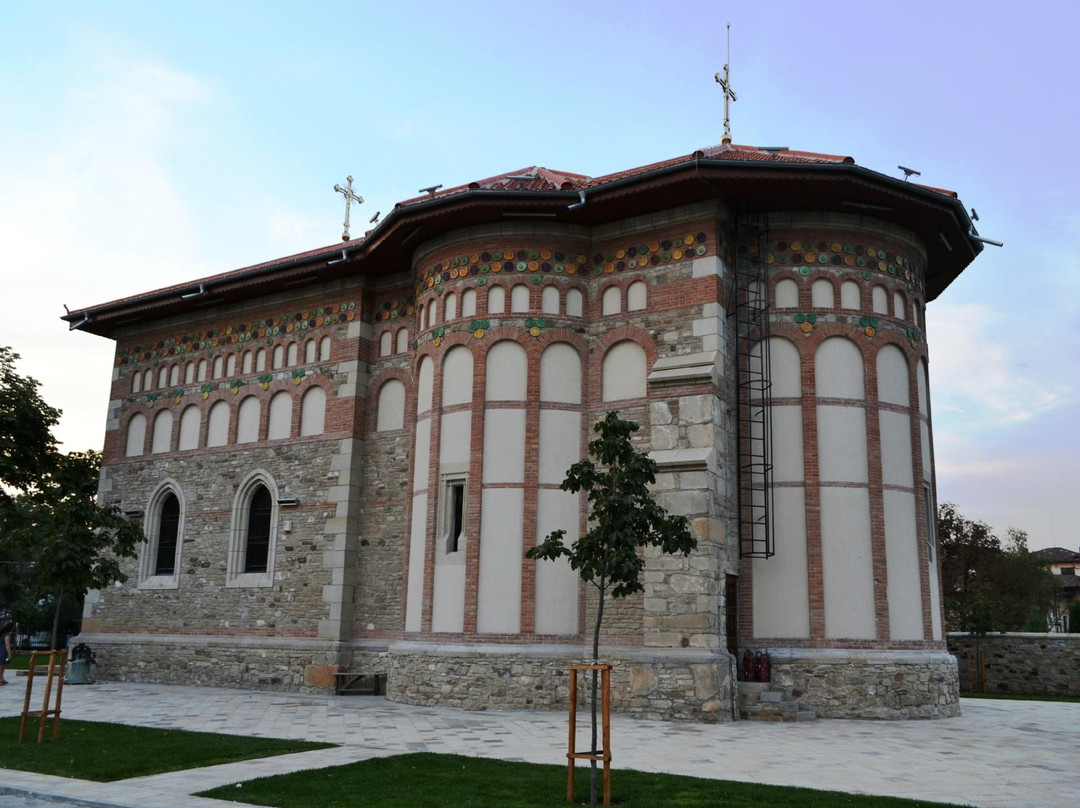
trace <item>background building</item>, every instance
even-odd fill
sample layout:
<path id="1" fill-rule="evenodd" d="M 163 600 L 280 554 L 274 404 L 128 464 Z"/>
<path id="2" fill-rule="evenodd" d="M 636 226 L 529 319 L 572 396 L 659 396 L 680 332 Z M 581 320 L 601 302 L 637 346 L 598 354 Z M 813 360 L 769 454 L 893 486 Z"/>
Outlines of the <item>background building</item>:
<path id="1" fill-rule="evenodd" d="M 699 544 L 689 558 L 648 556 L 642 596 L 606 605 L 602 655 L 615 663 L 615 707 L 649 717 L 724 720 L 732 715 L 735 659 L 747 651 L 768 650 L 774 659 L 773 680 L 792 685 L 820 716 L 937 717 L 958 713 L 956 665 L 944 645 L 934 533 L 934 487 L 924 309 L 981 251 L 971 221 L 955 194 L 880 175 L 844 157 L 724 145 L 601 178 L 530 168 L 407 200 L 361 239 L 71 313 L 66 319 L 118 343 L 100 494 L 145 521 L 148 541 L 127 585 L 88 597 L 82 638 L 97 649 L 100 675 L 126 679 L 294 689 L 332 687 L 338 672 L 384 673 L 390 699 L 471 707 L 553 707 L 565 704 L 567 663 L 582 658 L 594 602 L 567 565 L 525 560 L 524 551 L 558 527 L 572 538 L 586 526 L 585 501 L 558 489 L 567 467 L 583 455 L 594 421 L 612 408 L 643 425 L 637 437 L 659 464 L 656 499 L 689 519 Z"/>

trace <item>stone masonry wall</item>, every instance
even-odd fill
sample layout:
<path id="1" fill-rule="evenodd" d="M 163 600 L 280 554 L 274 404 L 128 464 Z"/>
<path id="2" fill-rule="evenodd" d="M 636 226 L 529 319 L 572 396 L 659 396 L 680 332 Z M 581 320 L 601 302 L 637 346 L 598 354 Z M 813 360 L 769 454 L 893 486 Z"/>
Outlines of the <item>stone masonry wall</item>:
<path id="1" fill-rule="evenodd" d="M 844 651 L 846 658 L 830 656 L 826 650 L 814 659 L 812 651 L 795 658 L 786 658 L 781 654 L 773 654 L 771 682 L 794 689 L 794 695 L 805 708 L 814 710 L 821 718 L 911 719 L 952 717 L 960 714 L 956 660 L 949 655 L 939 652 L 916 652 L 900 656 L 885 652 L 870 652 L 863 656 Z"/>
<path id="2" fill-rule="evenodd" d="M 569 693 L 569 665 L 583 661 L 581 648 L 490 647 L 480 650 L 474 647 L 438 647 L 404 643 L 390 648 L 391 665 L 387 686 L 387 698 L 404 703 L 486 709 L 566 710 Z M 714 654 L 668 650 L 654 654 L 636 649 L 620 648 L 602 652 L 602 661 L 613 664 L 611 690 L 613 710 L 652 720 L 679 720 L 711 722 L 732 720 L 730 661 L 726 653 Z M 587 690 L 588 673 L 579 673 L 578 691 Z"/>
<path id="3" fill-rule="evenodd" d="M 948 649 L 957 658 L 961 691 L 981 691 L 1011 693 L 1080 696 L 1080 634 L 1056 634 L 1024 633 L 994 634 L 978 637 L 964 633 L 949 633 L 948 638 Z M 980 666 L 985 676 L 984 684 L 980 686 Z M 982 658 L 982 666 L 978 663 L 977 649 Z"/>

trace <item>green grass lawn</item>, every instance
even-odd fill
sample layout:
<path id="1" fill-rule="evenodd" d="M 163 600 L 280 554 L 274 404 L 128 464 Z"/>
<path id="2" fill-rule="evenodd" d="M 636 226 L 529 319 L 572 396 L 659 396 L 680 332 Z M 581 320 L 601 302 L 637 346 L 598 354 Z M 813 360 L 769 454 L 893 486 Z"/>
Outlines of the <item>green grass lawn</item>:
<path id="1" fill-rule="evenodd" d="M 449 755 L 418 753 L 364 761 L 352 764 L 259 779 L 202 792 L 200 796 L 286 808 L 524 808 L 560 808 L 565 805 L 566 770 L 563 766 L 519 763 Z M 858 808 L 913 808 L 920 806 L 940 808 L 943 804 L 806 789 L 771 786 L 615 769 L 611 775 L 612 804 L 633 808 L 782 808 L 831 808 L 852 805 Z M 589 768 L 579 768 L 575 781 L 577 801 L 588 801 Z"/>
<path id="2" fill-rule="evenodd" d="M 6 665 L 6 670 L 28 670 L 30 659 L 30 654 L 17 653 Z M 48 658 L 44 656 L 44 663 L 48 665 Z M 39 663 L 43 660 L 39 657 Z"/>
<path id="3" fill-rule="evenodd" d="M 114 724 L 61 719 L 61 735 L 58 741 L 50 741 L 52 724 L 48 723 L 45 742 L 37 743 L 38 719 L 29 718 L 25 743 L 18 744 L 20 717 L 0 718 L 0 767 L 93 781 L 106 782 L 134 777 L 335 746 L 330 744 L 136 727 Z"/>

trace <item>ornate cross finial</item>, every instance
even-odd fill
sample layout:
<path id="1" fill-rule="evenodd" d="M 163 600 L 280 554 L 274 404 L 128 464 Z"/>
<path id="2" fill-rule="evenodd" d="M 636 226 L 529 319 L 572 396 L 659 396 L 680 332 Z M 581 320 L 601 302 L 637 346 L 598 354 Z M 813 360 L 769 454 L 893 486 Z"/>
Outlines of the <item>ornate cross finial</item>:
<path id="1" fill-rule="evenodd" d="M 351 175 L 347 177 L 347 183 L 344 188 L 338 184 L 334 184 L 334 190 L 339 193 L 343 194 L 345 198 L 345 207 L 344 230 L 342 236 L 342 241 L 350 241 L 349 229 L 350 207 L 351 202 L 355 201 L 358 205 L 364 202 L 363 198 L 355 194 L 352 189 L 353 178 Z"/>
<path id="2" fill-rule="evenodd" d="M 722 138 L 722 144 L 730 144 L 732 140 L 730 129 L 729 108 L 729 101 L 733 102 L 737 100 L 737 95 L 730 85 L 729 72 L 729 64 L 725 64 L 723 70 L 723 76 L 719 73 L 715 73 L 715 81 L 720 84 L 724 93 L 724 134 Z M 728 42 L 727 40 L 728 60 L 730 64 L 730 22 L 727 26 Z"/>

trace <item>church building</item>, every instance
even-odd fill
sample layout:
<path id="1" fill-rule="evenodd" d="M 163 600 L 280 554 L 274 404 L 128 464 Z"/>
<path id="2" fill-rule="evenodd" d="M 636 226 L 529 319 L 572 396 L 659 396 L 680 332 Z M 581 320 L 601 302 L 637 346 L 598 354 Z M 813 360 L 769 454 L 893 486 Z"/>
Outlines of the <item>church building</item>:
<path id="1" fill-rule="evenodd" d="M 613 708 L 642 717 L 703 721 L 732 720 L 739 663 L 746 652 L 770 654 L 772 681 L 794 688 L 802 704 L 824 717 L 939 718 L 959 713 L 957 667 L 944 645 L 925 309 L 980 252 L 982 243 L 956 194 L 865 169 L 846 157 L 728 143 L 598 178 L 534 167 L 409 198 L 360 238 L 72 312 L 64 320 L 116 342 L 99 496 L 142 523 L 147 539 L 124 584 L 88 595 L 80 640 L 96 650 L 98 678 L 328 693 L 357 674 L 378 678 L 391 701 L 475 708 L 566 709 L 569 665 L 588 657 L 596 597 L 566 563 L 526 560 L 525 552 L 560 527 L 571 541 L 587 529 L 587 501 L 559 488 L 569 466 L 584 456 L 594 423 L 611 409 L 640 424 L 636 439 L 658 464 L 655 499 L 690 522 L 698 546 L 688 557 L 645 553 L 644 593 L 606 603 L 600 656 L 612 665 Z"/>

